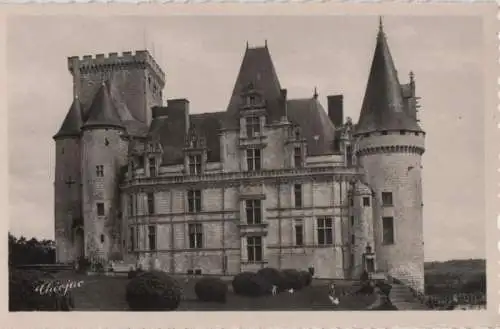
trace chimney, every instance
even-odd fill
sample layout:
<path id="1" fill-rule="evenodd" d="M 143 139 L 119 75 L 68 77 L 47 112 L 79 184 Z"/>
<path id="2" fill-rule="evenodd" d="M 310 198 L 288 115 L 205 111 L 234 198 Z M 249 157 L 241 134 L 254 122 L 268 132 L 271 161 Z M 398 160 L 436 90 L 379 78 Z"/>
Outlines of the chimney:
<path id="1" fill-rule="evenodd" d="M 338 127 L 342 125 L 344 120 L 343 115 L 343 95 L 329 95 L 331 96 L 327 96 L 328 108 L 328 115 L 331 121 L 334 125 L 336 127 Z"/>
<path id="2" fill-rule="evenodd" d="M 172 99 L 167 101 L 168 115 L 176 120 L 179 124 L 183 123 L 185 128 L 185 133 L 187 134 L 189 130 L 190 125 L 189 120 L 189 101 L 186 99 Z"/>

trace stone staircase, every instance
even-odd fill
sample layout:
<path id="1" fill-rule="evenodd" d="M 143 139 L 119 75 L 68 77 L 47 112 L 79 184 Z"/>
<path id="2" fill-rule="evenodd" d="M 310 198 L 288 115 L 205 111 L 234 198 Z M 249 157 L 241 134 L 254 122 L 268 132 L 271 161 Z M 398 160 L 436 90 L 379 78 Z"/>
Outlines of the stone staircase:
<path id="1" fill-rule="evenodd" d="M 398 310 L 428 310 L 429 308 L 420 301 L 408 287 L 402 284 L 393 282 L 392 287 L 390 294 L 390 299 L 393 305 L 397 307 Z"/>

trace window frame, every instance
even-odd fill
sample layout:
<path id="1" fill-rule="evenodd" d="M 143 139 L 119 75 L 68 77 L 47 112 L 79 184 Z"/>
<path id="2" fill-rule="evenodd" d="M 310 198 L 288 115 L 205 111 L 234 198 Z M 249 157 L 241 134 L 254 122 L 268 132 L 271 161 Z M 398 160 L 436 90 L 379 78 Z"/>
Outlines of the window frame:
<path id="1" fill-rule="evenodd" d="M 247 259 L 249 263 L 255 263 L 262 262 L 263 260 L 263 240 L 261 236 L 248 236 L 247 239 Z"/>
<path id="2" fill-rule="evenodd" d="M 245 200 L 245 211 L 246 223 L 250 225 L 258 225 L 262 224 L 262 200 L 258 199 L 252 199 L 250 200 Z"/>
<path id="3" fill-rule="evenodd" d="M 326 246 L 333 245 L 334 229 L 334 221 L 332 217 L 326 216 L 321 216 L 323 217 L 318 217 L 316 218 L 317 228 L 318 245 L 321 246 Z"/>
<path id="4" fill-rule="evenodd" d="M 204 245 L 203 236 L 203 225 L 200 223 L 189 223 L 188 226 L 188 232 L 189 248 L 192 249 L 202 249 Z"/>

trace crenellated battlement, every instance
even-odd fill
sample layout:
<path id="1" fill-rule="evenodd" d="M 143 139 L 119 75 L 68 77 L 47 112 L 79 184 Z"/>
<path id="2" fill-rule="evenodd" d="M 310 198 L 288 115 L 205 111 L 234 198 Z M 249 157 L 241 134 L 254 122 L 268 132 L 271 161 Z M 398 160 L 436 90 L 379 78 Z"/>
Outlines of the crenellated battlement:
<path id="1" fill-rule="evenodd" d="M 124 52 L 120 54 L 116 52 L 105 54 L 85 55 L 81 57 L 77 56 L 68 57 L 68 70 L 74 75 L 76 69 L 79 69 L 79 73 L 87 73 L 103 71 L 120 70 L 128 69 L 132 67 L 150 68 L 157 76 L 163 87 L 165 79 L 165 74 L 148 50 L 139 50 L 134 53 L 130 51 Z"/>

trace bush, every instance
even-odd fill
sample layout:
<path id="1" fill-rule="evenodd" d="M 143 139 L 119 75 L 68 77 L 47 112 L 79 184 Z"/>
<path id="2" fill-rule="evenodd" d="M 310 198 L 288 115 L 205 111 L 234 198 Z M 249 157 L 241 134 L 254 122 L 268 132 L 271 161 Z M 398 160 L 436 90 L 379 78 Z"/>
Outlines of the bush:
<path id="1" fill-rule="evenodd" d="M 309 286 L 312 282 L 312 276 L 310 272 L 308 271 L 301 271 L 299 272 L 301 277 L 302 282 L 302 286 L 305 287 Z"/>
<path id="2" fill-rule="evenodd" d="M 386 296 L 389 296 L 390 292 L 392 288 L 392 285 L 389 284 L 384 282 L 380 282 L 382 283 L 377 284 L 382 294 Z"/>
<path id="3" fill-rule="evenodd" d="M 76 270 L 80 273 L 85 273 L 89 270 L 91 266 L 91 262 L 86 258 L 82 256 L 81 256 L 77 258 L 78 270 Z"/>
<path id="4" fill-rule="evenodd" d="M 369 295 L 373 294 L 374 292 L 374 286 L 372 281 L 369 280 L 367 281 L 362 282 L 361 287 L 356 293 L 356 294 Z"/>
<path id="5" fill-rule="evenodd" d="M 299 290 L 303 287 L 303 283 L 304 281 L 302 276 L 300 272 L 294 269 L 285 269 L 283 270 L 282 271 L 283 275 L 285 278 L 285 289 L 290 289 Z"/>
<path id="6" fill-rule="evenodd" d="M 232 285 L 234 293 L 239 295 L 255 297 L 264 295 L 270 293 L 272 289 L 272 285 L 266 280 L 261 276 L 251 272 L 243 272 L 238 274 L 233 278 Z"/>
<path id="7" fill-rule="evenodd" d="M 130 309 L 134 311 L 155 311 L 174 310 L 178 308 L 181 298 L 181 290 L 179 284 L 172 278 L 165 273 L 160 271 L 151 271 L 142 273 L 129 281 L 126 288 L 126 299 Z"/>
<path id="8" fill-rule="evenodd" d="M 268 267 L 269 268 L 264 268 L 258 271 L 257 274 L 258 275 L 265 280 L 272 286 L 273 285 L 277 287 L 278 291 L 282 291 L 286 289 L 286 280 L 283 273 L 277 269 Z"/>
<path id="9" fill-rule="evenodd" d="M 315 272 L 315 270 L 313 266 L 311 266 L 308 268 L 308 272 L 312 275 L 310 276 L 313 277 Z"/>
<path id="10" fill-rule="evenodd" d="M 128 279 L 132 279 L 144 273 L 145 273 L 141 268 L 137 268 L 135 271 L 133 268 L 131 268 L 128 273 Z"/>
<path id="11" fill-rule="evenodd" d="M 47 283 L 52 288 L 59 287 L 62 283 L 49 274 L 33 270 L 13 270 L 9 271 L 9 311 L 70 311 L 74 306 L 73 296 L 69 290 L 65 293 L 61 292 L 55 292 L 47 287 Z"/>
<path id="12" fill-rule="evenodd" d="M 206 277 L 197 281 L 195 285 L 195 292 L 199 300 L 204 301 L 212 301 L 216 302 L 225 303 L 228 289 L 227 284 L 219 278 L 214 278 Z"/>

